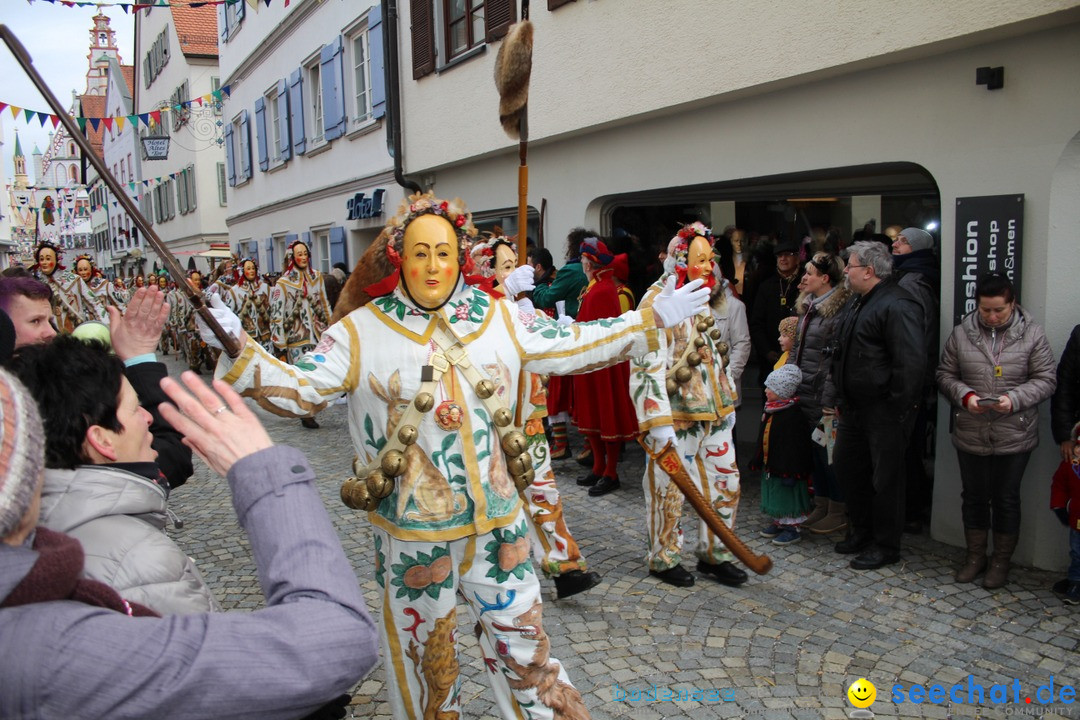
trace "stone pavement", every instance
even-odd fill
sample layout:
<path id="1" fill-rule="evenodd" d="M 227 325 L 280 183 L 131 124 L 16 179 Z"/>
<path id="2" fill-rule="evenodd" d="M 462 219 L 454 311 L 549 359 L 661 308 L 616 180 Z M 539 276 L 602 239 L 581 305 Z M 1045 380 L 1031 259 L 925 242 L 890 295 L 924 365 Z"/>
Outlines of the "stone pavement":
<path id="1" fill-rule="evenodd" d="M 1016 568 L 1007 587 L 991 593 L 976 585 L 956 585 L 950 578 L 961 551 L 921 536 L 906 536 L 903 563 L 870 572 L 853 571 L 831 548 L 835 538 L 808 537 L 793 546 L 777 547 L 756 535 L 762 525 L 757 478 L 745 473 L 736 533 L 756 552 L 772 556 L 774 570 L 734 590 L 699 576 L 694 588 L 672 588 L 649 577 L 644 564 L 643 452 L 630 445 L 620 465 L 622 489 L 593 500 L 573 480 L 585 472 L 570 460 L 555 464 L 568 523 L 592 569 L 601 573 L 605 582 L 584 594 L 555 602 L 553 585 L 545 579 L 545 626 L 552 639 L 552 656 L 563 662 L 595 718 L 759 718 L 766 720 L 850 717 L 847 687 L 861 676 L 875 684 L 878 698 L 870 708 L 877 717 L 990 718 L 1045 714 L 1034 693 L 1053 678 L 1054 692 L 1079 684 L 1077 608 L 1065 607 L 1048 589 L 1058 577 L 1042 571 Z M 192 555 L 225 609 L 253 610 L 264 604 L 246 539 L 234 519 L 226 483 L 196 460 L 196 475 L 169 500 L 185 526 L 169 533 Z M 313 462 L 325 502 L 374 615 L 379 603 L 367 518 L 341 504 L 337 494 L 352 460 L 345 405 L 333 405 L 318 416 L 318 431 L 256 409 L 275 441 L 301 447 Z M 460 640 L 463 718 L 491 718 L 495 713 L 466 610 L 461 608 Z M 355 687 L 352 718 L 390 718 L 381 664 Z M 905 696 L 913 685 L 950 687 L 961 682 L 964 704 L 892 702 L 893 685 L 901 685 Z M 761 407 L 751 397 L 739 414 L 740 462 L 747 463 Z M 983 703 L 968 704 L 968 676 L 985 690 Z M 687 700 L 652 700 L 652 688 L 682 692 Z M 1009 685 L 1007 704 L 993 704 L 993 684 Z M 1060 717 L 1080 717 L 1080 707 L 1054 703 Z M 693 547 L 697 522 L 684 523 L 687 547 Z M 179 374 L 180 362 L 167 357 L 172 374 Z M 1019 680 L 1019 703 L 1013 703 L 1013 680 Z M 689 700 L 694 690 L 715 693 Z M 683 518 L 694 518 L 688 505 Z"/>

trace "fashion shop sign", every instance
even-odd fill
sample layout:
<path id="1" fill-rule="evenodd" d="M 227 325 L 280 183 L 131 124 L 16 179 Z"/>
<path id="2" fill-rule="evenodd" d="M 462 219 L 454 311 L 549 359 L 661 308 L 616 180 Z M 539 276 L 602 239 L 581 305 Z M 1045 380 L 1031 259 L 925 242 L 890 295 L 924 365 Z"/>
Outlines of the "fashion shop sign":
<path id="1" fill-rule="evenodd" d="M 956 199 L 955 263 L 956 271 L 953 322 L 958 324 L 962 317 L 976 309 L 975 289 L 979 278 L 988 273 L 1000 273 L 1012 281 L 1018 301 L 1020 297 L 1021 258 L 1024 198 L 1023 194 L 961 198 Z"/>

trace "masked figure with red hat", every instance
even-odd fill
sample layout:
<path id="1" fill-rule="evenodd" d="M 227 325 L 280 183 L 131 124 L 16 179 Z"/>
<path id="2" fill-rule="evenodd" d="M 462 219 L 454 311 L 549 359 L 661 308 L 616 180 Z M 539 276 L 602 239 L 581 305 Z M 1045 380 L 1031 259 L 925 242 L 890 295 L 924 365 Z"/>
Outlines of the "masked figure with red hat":
<path id="1" fill-rule="evenodd" d="M 295 367 L 278 361 L 242 332 L 239 320 L 219 302 L 213 313 L 244 342 L 238 358 L 219 361 L 218 376 L 279 414 L 312 415 L 343 392 L 347 397 L 356 476 L 342 486 L 342 500 L 366 511 L 373 526 L 376 579 L 382 594 L 382 652 L 387 669 L 389 701 L 395 717 L 457 716 L 461 704 L 456 645 L 458 596 L 466 602 L 476 626 L 500 715 L 507 718 L 586 718 L 588 711 L 561 663 L 550 656 L 550 641 L 543 628 L 540 586 L 529 557 L 528 526 L 519 493 L 534 480 L 528 442 L 508 403 L 520 396 L 519 373 L 571 373 L 658 350 L 658 325 L 672 324 L 704 308 L 705 296 L 695 285 L 678 291 L 672 286 L 647 309 L 596 322 L 562 326 L 540 314 L 522 314 L 512 302 L 497 299 L 463 282 L 463 268 L 475 229 L 461 204 L 414 194 L 373 243 L 348 282 L 378 279 L 380 267 L 394 271 L 360 291 L 345 285 L 337 312 L 345 313 Z M 531 268 L 520 277 L 523 290 L 531 289 Z"/>
<path id="2" fill-rule="evenodd" d="M 284 272 L 270 293 L 270 316 L 273 344 L 290 364 L 296 364 L 302 356 L 318 344 L 322 334 L 329 324 L 330 312 L 322 273 L 310 267 L 310 250 L 305 242 L 298 240 L 289 247 L 288 251 L 291 255 Z"/>
<path id="3" fill-rule="evenodd" d="M 630 387 L 632 397 L 649 396 L 644 413 L 639 415 L 641 432 L 648 431 L 650 445 L 658 452 L 670 442 L 677 447 L 685 469 L 705 498 L 728 527 L 733 527 L 740 491 L 732 432 L 735 421 L 734 394 L 724 364 L 720 344 L 721 335 L 710 313 L 704 312 L 667 328 L 665 349 L 632 361 Z M 643 479 L 649 539 L 647 559 L 650 574 L 667 583 L 682 587 L 694 585 L 694 576 L 680 564 L 683 539 L 680 523 L 684 499 L 682 493 L 663 470 L 650 458 Z M 676 266 L 650 287 L 638 309 L 650 308 L 671 279 L 679 286 L 696 279 L 704 279 L 711 292 L 725 292 L 714 273 L 712 232 L 699 221 L 681 228 L 673 245 Z M 703 521 L 698 522 L 697 570 L 728 586 L 739 586 L 747 580 L 746 573 L 732 564 L 733 557 Z M 653 366 L 661 361 L 667 370 L 663 386 L 657 388 Z"/>
<path id="4" fill-rule="evenodd" d="M 226 305 L 241 318 L 245 332 L 265 349 L 272 352 L 270 312 L 270 288 L 259 274 L 258 264 L 254 258 L 245 258 L 240 262 L 236 271 L 234 281 L 221 292 Z"/>
<path id="5" fill-rule="evenodd" d="M 592 472 L 577 481 L 578 485 L 589 487 L 589 495 L 596 497 L 610 492 L 620 487 L 617 466 L 623 442 L 636 438 L 638 429 L 634 406 L 629 396 L 629 363 L 620 363 L 614 366 L 574 377 L 574 403 L 572 417 L 592 450 Z M 581 245 L 582 267 L 589 281 L 582 295 L 576 320 L 586 322 L 621 315 L 620 295 L 612 267 L 615 257 L 599 238 L 586 238 Z"/>
<path id="6" fill-rule="evenodd" d="M 35 249 L 35 264 L 29 269 L 35 278 L 47 285 L 52 292 L 51 304 L 58 333 L 71 333 L 77 325 L 89 320 L 108 322 L 102 304 L 83 278 L 67 269 L 60 263 L 61 257 L 59 248 L 51 243 L 42 241 Z"/>

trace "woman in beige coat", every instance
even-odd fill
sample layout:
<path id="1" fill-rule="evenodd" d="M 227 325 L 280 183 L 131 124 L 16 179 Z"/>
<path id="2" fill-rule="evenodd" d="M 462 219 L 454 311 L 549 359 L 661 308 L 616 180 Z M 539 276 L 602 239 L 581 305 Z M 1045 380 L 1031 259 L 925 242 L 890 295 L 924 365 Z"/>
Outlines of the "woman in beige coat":
<path id="1" fill-rule="evenodd" d="M 1016 304 L 1013 286 L 1005 276 L 996 274 L 983 277 L 976 286 L 977 309 L 962 319 L 947 339 L 936 375 L 939 388 L 952 402 L 954 417 L 953 443 L 957 450 L 963 488 L 962 507 L 967 553 L 964 565 L 956 573 L 956 582 L 971 582 L 986 568 L 983 586 L 989 589 L 1002 587 L 1007 579 L 1009 562 L 1017 542 L 1020 524 L 1020 484 L 1032 449 L 1038 444 L 1038 404 L 1052 395 L 1056 384 L 1054 356 L 1042 329 L 1023 308 Z M 993 553 L 987 569 L 986 542 L 991 527 L 994 541 Z"/>

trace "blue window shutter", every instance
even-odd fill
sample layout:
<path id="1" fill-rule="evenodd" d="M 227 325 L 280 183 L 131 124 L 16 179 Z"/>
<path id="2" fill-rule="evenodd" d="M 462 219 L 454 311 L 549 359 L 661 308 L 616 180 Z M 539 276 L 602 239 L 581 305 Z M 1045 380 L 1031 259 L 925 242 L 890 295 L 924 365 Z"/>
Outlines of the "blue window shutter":
<path id="1" fill-rule="evenodd" d="M 322 92 L 324 113 L 324 135 L 326 140 L 330 141 L 344 134 L 345 124 L 345 112 L 343 72 L 343 39 L 339 34 L 333 42 L 323 47 L 320 56 Z"/>
<path id="2" fill-rule="evenodd" d="M 267 141 L 265 102 L 264 98 L 260 97 L 255 100 L 255 119 L 259 166 L 261 170 L 266 171 L 269 166 L 268 146 Z"/>
<path id="3" fill-rule="evenodd" d="M 306 140 L 304 119 L 303 88 L 303 68 L 299 68 L 289 75 L 289 109 L 291 121 L 290 128 L 293 147 L 296 155 L 303 155 L 306 151 Z"/>
<path id="4" fill-rule="evenodd" d="M 233 127 L 231 123 L 225 124 L 224 137 L 224 142 L 226 153 L 226 166 L 228 182 L 228 186 L 236 186 L 236 181 L 235 164 L 233 142 Z"/>
<path id="5" fill-rule="evenodd" d="M 332 265 L 339 262 L 347 264 L 347 255 L 345 243 L 345 228 L 338 226 L 330 227 L 330 234 L 329 238 L 330 244 L 330 263 Z"/>
<path id="6" fill-rule="evenodd" d="M 368 40 L 372 113 L 372 117 L 377 119 L 386 115 L 386 90 L 384 72 L 384 47 L 382 31 L 381 5 L 377 4 L 368 12 Z"/>
<path id="7" fill-rule="evenodd" d="M 247 141 L 240 144 L 241 153 L 240 164 L 243 180 L 251 179 L 252 173 L 251 138 L 250 127 L 250 117 L 247 110 L 243 110 L 241 115 L 240 130 L 242 134 L 242 139 Z"/>
<path id="8" fill-rule="evenodd" d="M 227 42 L 228 38 L 228 34 L 227 19 L 226 15 L 227 11 L 227 7 L 224 3 L 217 6 L 217 19 L 220 41 L 223 42 Z"/>
<path id="9" fill-rule="evenodd" d="M 246 9 L 245 5 L 244 0 L 237 0 L 236 5 L 236 19 L 238 25 L 244 18 Z"/>
<path id="10" fill-rule="evenodd" d="M 274 263 L 274 240 L 272 236 L 266 240 L 265 246 L 266 250 L 266 258 L 265 263 L 262 267 L 264 273 L 273 272 L 277 272 L 277 268 Z"/>
<path id="11" fill-rule="evenodd" d="M 280 135 L 278 149 L 280 153 L 282 161 L 286 161 L 292 157 L 292 148 L 290 134 L 289 93 L 286 79 L 281 79 L 278 83 L 277 89 L 278 103 L 278 119 Z"/>

